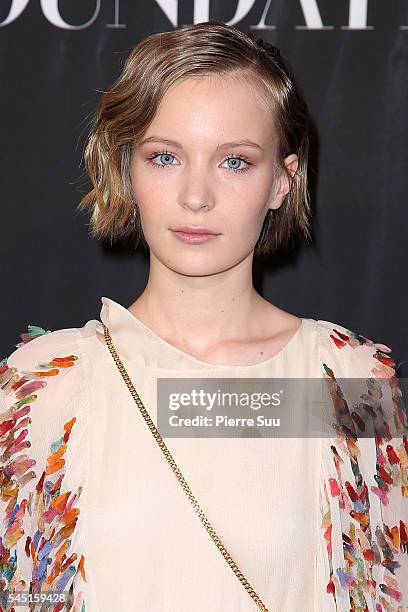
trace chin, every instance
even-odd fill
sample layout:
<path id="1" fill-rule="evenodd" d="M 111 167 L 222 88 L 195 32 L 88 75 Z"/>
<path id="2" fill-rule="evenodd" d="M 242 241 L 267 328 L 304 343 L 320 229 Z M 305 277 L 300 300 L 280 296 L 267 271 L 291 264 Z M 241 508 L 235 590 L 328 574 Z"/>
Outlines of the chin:
<path id="1" fill-rule="evenodd" d="M 167 267 L 171 269 L 175 272 L 184 276 L 199 277 L 210 276 L 222 272 L 224 269 L 218 265 L 216 266 L 207 264 L 195 265 L 191 261 L 177 262 L 167 262 Z"/>
<path id="2" fill-rule="evenodd" d="M 232 257 L 223 259 L 212 254 L 207 257 L 199 257 L 195 258 L 190 255 L 187 256 L 183 255 L 175 257 L 174 251 L 171 257 L 165 257 L 162 260 L 163 264 L 168 268 L 181 275 L 193 277 L 202 277 L 216 275 L 227 271 L 241 263 L 245 256 L 238 259 Z"/>

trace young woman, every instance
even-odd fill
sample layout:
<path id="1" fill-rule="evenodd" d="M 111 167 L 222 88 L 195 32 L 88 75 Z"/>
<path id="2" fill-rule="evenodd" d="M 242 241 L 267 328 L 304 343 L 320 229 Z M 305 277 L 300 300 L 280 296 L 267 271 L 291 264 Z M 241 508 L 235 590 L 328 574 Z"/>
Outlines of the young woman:
<path id="1" fill-rule="evenodd" d="M 408 456 L 407 425 L 390 348 L 333 322 L 298 317 L 266 301 L 253 287 L 252 266 L 255 253 L 271 253 L 300 233 L 310 237 L 307 180 L 309 114 L 290 69 L 275 47 L 216 21 L 150 35 L 133 49 L 119 78 L 102 97 L 84 157 L 93 187 L 80 206 L 91 211 L 92 235 L 112 238 L 131 236 L 150 252 L 149 278 L 143 293 L 127 308 L 103 296 L 100 320 L 90 320 L 82 327 L 49 331 L 31 326 L 16 349 L 1 365 L 1 610 L 11 610 L 25 598 L 25 609 L 34 609 L 34 594 L 65 595 L 52 609 L 80 612 L 142 611 L 146 612 L 291 611 L 408 611 Z M 171 437 L 164 443 L 158 427 L 157 384 L 160 378 L 273 378 L 324 379 L 335 408 L 345 419 L 332 437 Z M 351 405 L 341 387 L 340 378 L 359 378 L 362 385 L 361 405 Z M 362 437 L 366 415 L 377 418 L 377 436 Z M 393 432 L 382 422 L 388 414 Z"/>

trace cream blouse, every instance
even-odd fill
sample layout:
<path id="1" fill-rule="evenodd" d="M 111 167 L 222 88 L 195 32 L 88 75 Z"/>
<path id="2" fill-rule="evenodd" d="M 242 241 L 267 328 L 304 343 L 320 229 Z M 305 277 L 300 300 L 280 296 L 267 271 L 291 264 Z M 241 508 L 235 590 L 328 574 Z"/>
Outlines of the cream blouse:
<path id="1" fill-rule="evenodd" d="M 102 322 L 109 327 L 114 345 L 153 421 L 157 424 L 157 379 L 176 377 L 242 377 L 327 378 L 334 386 L 333 402 L 345 399 L 347 410 L 356 412 L 343 396 L 337 378 L 359 378 L 371 381 L 371 390 L 363 399 L 377 413 L 387 402 L 401 436 L 385 438 L 196 438 L 164 438 L 167 446 L 219 537 L 270 612 L 355 611 L 394 612 L 408 611 L 408 456 L 407 423 L 390 348 L 333 322 L 305 318 L 286 346 L 274 356 L 256 365 L 214 365 L 199 360 L 166 342 L 117 302 L 103 296 L 100 320 L 89 320 L 83 327 L 47 331 L 31 325 L 14 352 L 0 363 L 1 518 L 1 611 L 14 610 L 10 599 L 20 589 L 27 598 L 29 591 L 65 592 L 66 601 L 51 609 L 57 612 L 252 612 L 257 607 L 216 547 L 178 483 L 122 379 L 105 344 Z M 41 610 L 38 605 L 15 607 L 19 610 Z M 375 397 L 379 390 L 383 394 L 379 404 Z"/>

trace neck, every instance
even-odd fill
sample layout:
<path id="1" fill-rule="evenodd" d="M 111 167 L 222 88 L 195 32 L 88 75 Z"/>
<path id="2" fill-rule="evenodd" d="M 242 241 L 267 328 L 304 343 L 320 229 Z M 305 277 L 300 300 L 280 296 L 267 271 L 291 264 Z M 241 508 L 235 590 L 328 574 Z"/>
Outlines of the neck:
<path id="1" fill-rule="evenodd" d="M 222 342 L 247 339 L 262 332 L 260 318 L 256 316 L 267 303 L 255 290 L 252 283 L 252 259 L 242 262 L 230 270 L 209 276 L 188 276 L 177 273 L 156 261 L 151 261 L 148 281 L 145 289 L 138 299 L 128 308 L 130 312 L 168 342 L 196 353 L 203 353 Z"/>

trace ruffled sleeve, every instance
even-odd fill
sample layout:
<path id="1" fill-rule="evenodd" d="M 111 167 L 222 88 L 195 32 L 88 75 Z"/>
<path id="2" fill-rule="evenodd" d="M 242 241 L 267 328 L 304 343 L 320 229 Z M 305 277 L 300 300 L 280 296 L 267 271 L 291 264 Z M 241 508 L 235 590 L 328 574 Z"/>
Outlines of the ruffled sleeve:
<path id="1" fill-rule="evenodd" d="M 321 587 L 322 610 L 392 612 L 406 612 L 408 608 L 408 428 L 406 409 L 390 348 L 336 324 L 320 321 L 322 375 L 326 380 L 333 403 L 342 414 L 346 428 L 332 433 L 333 437 L 324 441 L 320 493 L 321 532 L 320 537 L 321 564 L 324 577 Z M 353 378 L 353 396 L 347 396 L 341 378 Z M 374 436 L 363 435 L 368 417 L 375 423 Z"/>
<path id="2" fill-rule="evenodd" d="M 81 494 L 83 486 L 81 474 L 77 468 L 81 438 L 81 412 L 77 407 L 76 393 L 82 384 L 81 357 L 74 329 L 51 332 L 35 326 L 29 326 L 27 333 L 21 334 L 17 349 L 8 357 L 0 361 L 0 438 L 1 449 L 0 466 L 0 612 L 43 609 L 39 603 L 28 605 L 27 597 L 34 601 L 34 593 L 47 593 L 49 609 L 60 611 L 84 612 L 85 561 L 82 548 Z"/>

